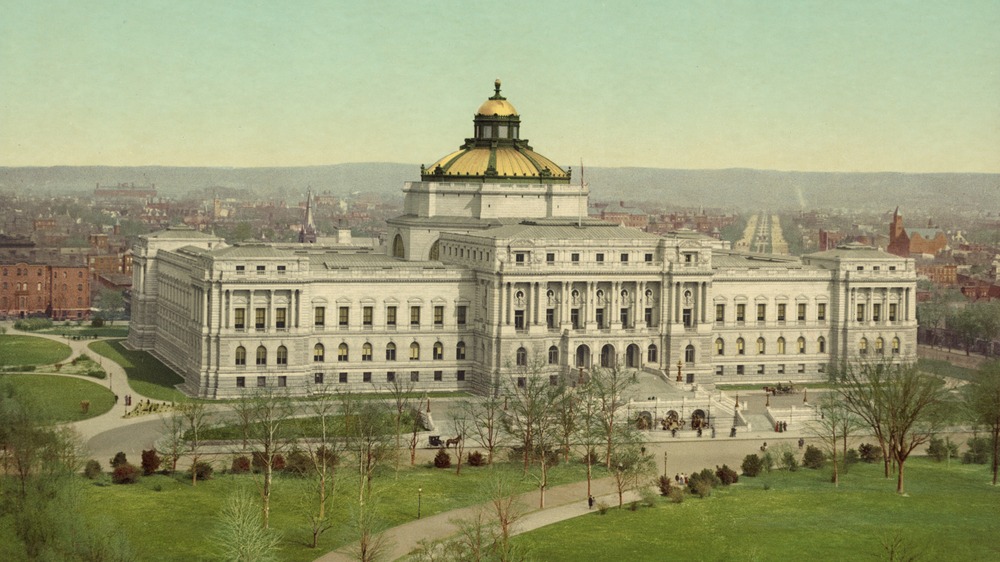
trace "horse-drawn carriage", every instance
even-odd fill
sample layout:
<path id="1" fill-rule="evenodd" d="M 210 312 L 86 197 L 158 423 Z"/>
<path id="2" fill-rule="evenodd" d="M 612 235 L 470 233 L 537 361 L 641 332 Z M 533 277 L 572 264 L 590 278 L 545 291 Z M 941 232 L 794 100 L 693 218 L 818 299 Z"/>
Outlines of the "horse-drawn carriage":
<path id="1" fill-rule="evenodd" d="M 786 395 L 791 394 L 795 392 L 794 384 L 790 381 L 787 386 L 780 383 L 775 386 L 764 386 L 763 389 L 766 393 L 773 395 Z"/>

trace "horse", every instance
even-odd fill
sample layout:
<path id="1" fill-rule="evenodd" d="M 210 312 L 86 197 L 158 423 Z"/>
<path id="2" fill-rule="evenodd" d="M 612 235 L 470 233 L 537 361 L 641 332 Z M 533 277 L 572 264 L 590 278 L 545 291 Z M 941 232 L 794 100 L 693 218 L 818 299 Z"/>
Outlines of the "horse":
<path id="1" fill-rule="evenodd" d="M 453 445 L 457 446 L 462 440 L 462 436 L 461 435 L 457 436 L 457 437 L 445 440 L 445 444 L 446 448 L 450 448 Z"/>

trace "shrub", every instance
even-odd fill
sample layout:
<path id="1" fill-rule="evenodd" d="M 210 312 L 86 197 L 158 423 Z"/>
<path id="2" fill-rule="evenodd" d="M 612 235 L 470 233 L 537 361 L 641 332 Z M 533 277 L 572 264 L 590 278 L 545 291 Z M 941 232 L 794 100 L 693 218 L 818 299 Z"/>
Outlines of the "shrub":
<path id="1" fill-rule="evenodd" d="M 715 474 L 723 486 L 728 486 L 734 483 L 738 482 L 738 474 L 731 468 L 724 464 L 722 467 L 717 467 Z"/>
<path id="2" fill-rule="evenodd" d="M 109 462 L 109 463 L 112 468 L 115 468 L 121 465 L 128 464 L 125 452 L 118 451 L 115 455 Z"/>
<path id="3" fill-rule="evenodd" d="M 46 318 L 29 318 L 27 319 L 23 319 L 17 320 L 14 324 L 15 329 L 26 331 L 35 331 L 50 328 L 54 325 L 51 320 Z"/>
<path id="4" fill-rule="evenodd" d="M 990 442 L 987 438 L 981 437 L 976 438 L 971 438 L 967 441 L 968 449 L 962 456 L 962 462 L 965 464 L 986 464 L 989 460 L 991 455 Z"/>
<path id="5" fill-rule="evenodd" d="M 214 470 L 209 463 L 200 461 L 194 464 L 191 469 L 194 475 L 197 480 L 207 480 L 211 478 Z"/>
<path id="6" fill-rule="evenodd" d="M 437 468 L 449 468 L 451 465 L 451 456 L 444 448 L 440 448 L 438 452 L 434 458 L 434 466 Z"/>
<path id="7" fill-rule="evenodd" d="M 255 451 L 252 456 L 252 468 L 257 472 L 264 471 L 266 464 L 266 458 L 263 452 Z M 271 454 L 271 466 L 272 470 L 277 471 L 284 469 L 286 463 L 282 454 Z"/>
<path id="8" fill-rule="evenodd" d="M 486 457 L 482 453 L 478 451 L 473 451 L 468 454 L 468 465 L 475 467 L 480 467 L 486 465 L 487 461 Z"/>
<path id="9" fill-rule="evenodd" d="M 782 467 L 790 471 L 795 471 L 798 469 L 799 465 L 798 461 L 793 451 L 784 451 L 782 459 Z"/>
<path id="10" fill-rule="evenodd" d="M 639 489 L 640 500 L 641 504 L 645 506 L 650 508 L 655 507 L 657 500 L 657 494 L 651 488 L 647 487 L 643 487 Z"/>
<path id="11" fill-rule="evenodd" d="M 230 472 L 234 474 L 243 474 L 249 472 L 251 468 L 251 461 L 249 457 L 245 456 L 234 457 L 231 465 Z"/>
<path id="12" fill-rule="evenodd" d="M 672 503 L 678 504 L 683 502 L 685 498 L 684 491 L 679 487 L 672 487 L 669 493 L 669 498 Z"/>
<path id="13" fill-rule="evenodd" d="M 844 458 L 844 462 L 845 466 L 847 466 L 858 463 L 860 460 L 860 455 L 856 449 L 849 449 L 846 453 Z"/>
<path id="14" fill-rule="evenodd" d="M 866 443 L 862 443 L 858 448 L 858 452 L 861 460 L 867 463 L 873 463 L 882 460 L 882 450 L 878 445 Z"/>
<path id="15" fill-rule="evenodd" d="M 139 478 L 139 471 L 134 465 L 126 462 L 116 465 L 112 473 L 112 482 L 116 484 L 133 484 L 137 482 Z"/>
<path id="16" fill-rule="evenodd" d="M 950 439 L 941 439 L 932 437 L 926 450 L 928 456 L 938 462 L 946 460 L 948 458 L 958 458 L 958 444 L 950 441 Z"/>
<path id="17" fill-rule="evenodd" d="M 763 460 L 756 454 L 748 454 L 744 459 L 741 465 L 741 469 L 744 475 L 750 477 L 757 477 L 764 468 Z"/>
<path id="18" fill-rule="evenodd" d="M 105 323 L 105 321 L 102 317 L 98 316 L 97 316 L 92 319 L 91 324 L 92 327 L 99 328 L 103 327 Z"/>
<path id="19" fill-rule="evenodd" d="M 701 498 L 709 496 L 713 487 L 722 483 L 711 469 L 706 468 L 700 472 L 692 474 L 688 479 L 688 486 L 690 493 L 697 495 Z"/>
<path id="20" fill-rule="evenodd" d="M 95 459 L 91 459 L 87 461 L 84 470 L 84 474 L 87 479 L 93 480 L 101 476 L 102 472 L 102 468 L 99 462 Z"/>
<path id="21" fill-rule="evenodd" d="M 141 464 L 144 475 L 150 475 L 158 470 L 162 462 L 155 449 L 143 450 L 141 454 Z"/>
<path id="22" fill-rule="evenodd" d="M 818 448 L 810 445 L 806 447 L 803 457 L 803 466 L 812 469 L 819 469 L 825 464 L 825 454 Z"/>
<path id="23" fill-rule="evenodd" d="M 629 510 L 634 512 L 638 510 L 639 505 L 638 501 L 631 501 L 629 505 Z"/>
<path id="24" fill-rule="evenodd" d="M 610 507 L 607 503 L 603 501 L 599 501 L 597 504 L 597 508 L 600 515 L 606 515 Z"/>
<path id="25" fill-rule="evenodd" d="M 313 465 L 312 460 L 309 454 L 297 449 L 290 452 L 286 460 L 284 470 L 288 473 L 301 476 L 311 472 Z"/>
<path id="26" fill-rule="evenodd" d="M 671 491 L 673 482 L 670 477 L 665 475 L 661 475 L 656 479 L 656 483 L 660 493 L 660 495 L 665 497 L 669 496 Z"/>
<path id="27" fill-rule="evenodd" d="M 765 471 L 770 472 L 774 467 L 776 463 L 775 462 L 774 456 L 771 451 L 767 451 L 761 456 L 762 466 Z"/>

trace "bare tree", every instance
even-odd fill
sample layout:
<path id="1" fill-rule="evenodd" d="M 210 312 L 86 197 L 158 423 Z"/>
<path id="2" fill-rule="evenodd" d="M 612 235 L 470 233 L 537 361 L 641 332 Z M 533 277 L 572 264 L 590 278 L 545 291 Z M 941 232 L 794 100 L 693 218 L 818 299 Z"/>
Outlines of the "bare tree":
<path id="1" fill-rule="evenodd" d="M 377 502 L 372 495 L 367 503 L 358 504 L 352 513 L 352 530 L 357 539 L 352 553 L 359 562 L 372 562 L 383 559 L 389 552 L 391 544 L 384 533 L 386 526 L 379 514 Z"/>
<path id="2" fill-rule="evenodd" d="M 238 490 L 227 499 L 220 515 L 220 524 L 214 535 L 218 559 L 228 562 L 272 562 L 278 560 L 277 550 L 281 540 L 280 533 L 266 528 L 263 524 L 260 511 L 256 510 L 250 494 L 244 490 Z"/>
<path id="3" fill-rule="evenodd" d="M 336 466 L 339 460 L 340 445 L 337 418 L 337 400 L 334 394 L 326 389 L 309 402 L 307 408 L 318 427 L 319 435 L 301 439 L 308 452 L 312 474 L 315 479 L 315 510 L 308 510 L 307 515 L 312 539 L 311 547 L 316 548 L 321 534 L 333 527 L 333 522 L 329 515 L 328 505 L 334 494 L 336 483 Z"/>
<path id="4" fill-rule="evenodd" d="M 596 390 L 593 385 L 587 383 L 577 388 L 576 394 L 577 398 L 576 407 L 578 418 L 575 428 L 574 440 L 583 448 L 583 458 L 587 468 L 587 496 L 591 496 L 592 490 L 593 466 L 597 458 L 597 448 L 606 441 L 601 418 L 600 405 L 595 394 Z"/>
<path id="5" fill-rule="evenodd" d="M 284 426 L 291 418 L 293 409 L 286 393 L 265 387 L 241 395 L 237 402 L 238 409 L 246 413 L 250 422 L 245 429 L 245 438 L 254 448 L 253 454 L 259 465 L 262 473 L 258 481 L 261 501 L 262 524 L 265 529 L 269 527 L 270 503 L 273 480 L 273 474 L 276 457 L 282 454 L 290 441 L 290 433 Z"/>
<path id="6" fill-rule="evenodd" d="M 392 412 L 392 419 L 395 438 L 395 469 L 397 478 L 400 466 L 400 456 L 402 449 L 401 436 L 404 422 L 410 418 L 410 413 L 413 407 L 412 402 L 412 395 L 415 384 L 411 381 L 404 381 L 399 372 L 385 387 L 390 397 L 389 401 Z M 415 461 L 415 454 L 411 458 L 411 466 Z"/>
<path id="7" fill-rule="evenodd" d="M 170 473 L 176 472 L 178 462 L 184 451 L 187 445 L 184 438 L 185 428 L 185 420 L 180 408 L 176 408 L 167 416 L 162 418 L 163 436 L 159 441 L 163 446 L 159 453 L 170 459 Z"/>
<path id="8" fill-rule="evenodd" d="M 996 486 L 998 478 L 998 465 L 1000 465 L 1000 362 L 991 362 L 981 366 L 974 381 L 970 384 L 965 386 L 965 401 L 975 423 L 983 425 L 988 428 L 991 437 L 992 461 L 992 484 Z"/>
<path id="9" fill-rule="evenodd" d="M 904 494 L 904 464 L 911 452 L 929 440 L 939 425 L 946 419 L 945 410 L 948 405 L 947 391 L 940 379 L 920 373 L 914 365 L 898 365 L 889 360 L 871 362 L 863 362 L 847 370 L 841 393 L 849 410 L 863 419 L 872 428 L 897 467 L 897 493 Z"/>
<path id="10" fill-rule="evenodd" d="M 655 471 L 655 463 L 652 457 L 645 452 L 641 434 L 626 424 L 622 424 L 616 431 L 614 438 L 616 446 L 612 456 L 612 473 L 619 499 L 619 508 L 623 507 L 623 496 L 626 491 L 637 488 L 651 474 Z"/>
<path id="11" fill-rule="evenodd" d="M 523 369 L 508 387 L 509 405 L 504 421 L 505 428 L 510 435 L 520 441 L 523 451 L 523 473 L 527 476 L 530 463 L 534 458 L 538 459 L 540 467 L 539 484 L 539 504 L 542 509 L 544 506 L 549 460 L 548 456 L 557 442 L 556 425 L 557 419 L 551 410 L 553 404 L 559 400 L 564 387 L 551 384 L 548 378 L 542 374 L 540 364 L 536 363 L 529 369 Z"/>
<path id="12" fill-rule="evenodd" d="M 822 414 L 820 420 L 816 421 L 813 427 L 813 432 L 823 445 L 823 449 L 831 456 L 833 467 L 832 481 L 835 486 L 839 485 L 838 450 L 838 444 L 843 441 L 846 455 L 846 442 L 849 434 L 862 427 L 859 420 L 836 394 L 827 393 L 820 399 L 819 408 Z"/>
<path id="13" fill-rule="evenodd" d="M 457 441 L 456 446 L 457 459 L 456 468 L 456 476 L 461 474 L 462 461 L 465 447 L 465 441 L 471 423 L 469 419 L 465 417 L 463 412 L 460 408 L 459 411 L 453 418 L 453 424 L 455 428 Z"/>
<path id="14" fill-rule="evenodd" d="M 610 470 L 612 469 L 612 457 L 615 444 L 614 439 L 620 411 L 627 403 L 627 399 L 623 396 L 625 391 L 637 384 L 636 371 L 622 369 L 616 364 L 611 367 L 593 369 L 588 384 L 593 385 L 593 394 L 599 406 L 599 417 L 604 434 L 606 447 L 605 458 L 606 467 Z"/>
<path id="15" fill-rule="evenodd" d="M 502 436 L 501 418 L 503 414 L 503 408 L 504 400 L 501 396 L 502 387 L 496 381 L 486 394 L 460 403 L 460 408 L 464 416 L 474 421 L 472 434 L 479 445 L 487 450 L 487 464 L 492 465 L 496 448 L 500 445 Z"/>
<path id="16" fill-rule="evenodd" d="M 576 410 L 578 400 L 577 393 L 571 388 L 564 386 L 554 401 L 552 411 L 555 418 L 555 428 L 565 462 L 569 462 L 572 447 L 579 422 L 579 416 Z"/>
<path id="17" fill-rule="evenodd" d="M 344 421 L 345 450 L 350 452 L 356 464 L 359 479 L 358 504 L 364 506 L 366 494 L 371 494 L 372 481 L 376 468 L 386 460 L 390 446 L 390 436 L 384 429 L 392 425 L 392 414 L 381 402 L 360 400 L 350 393 L 342 393 L 340 397 L 341 411 Z"/>
<path id="18" fill-rule="evenodd" d="M 524 512 L 516 498 L 516 485 L 514 479 L 508 471 L 494 471 L 486 483 L 488 502 L 495 516 L 498 531 L 495 543 L 495 550 L 500 560 L 508 561 L 513 559 L 513 550 L 511 541 L 516 525 L 524 516 Z"/>
<path id="19" fill-rule="evenodd" d="M 186 440 L 191 461 L 192 486 L 197 486 L 198 464 L 201 458 L 203 434 L 209 423 L 208 413 L 203 402 L 188 402 L 179 404 L 177 408 L 182 418 L 186 432 Z"/>

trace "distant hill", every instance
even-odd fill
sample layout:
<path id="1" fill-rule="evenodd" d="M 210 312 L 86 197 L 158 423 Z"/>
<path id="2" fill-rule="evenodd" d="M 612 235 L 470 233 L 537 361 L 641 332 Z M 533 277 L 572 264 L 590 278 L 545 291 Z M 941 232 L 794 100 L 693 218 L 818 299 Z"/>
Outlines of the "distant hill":
<path id="1" fill-rule="evenodd" d="M 649 168 L 586 168 L 585 173 L 594 200 L 656 201 L 670 207 L 699 207 L 789 210 L 825 208 L 861 209 L 870 208 L 883 209 L 903 204 L 910 209 L 994 209 L 1000 198 L 1000 174 L 936 174 L 791 172 L 745 169 L 703 170 L 684 170 Z M 353 163 L 324 166 L 256 168 L 166 167 L 158 166 L 134 167 L 0 167 L 0 191 L 85 195 L 92 193 L 96 184 L 113 185 L 120 183 L 155 184 L 161 195 L 176 197 L 217 187 L 247 190 L 265 197 L 297 198 L 310 186 L 317 192 L 340 194 L 361 192 L 398 198 L 403 182 L 419 179 L 419 165 L 392 163 Z M 574 169 L 574 181 L 579 181 L 579 169 Z"/>

